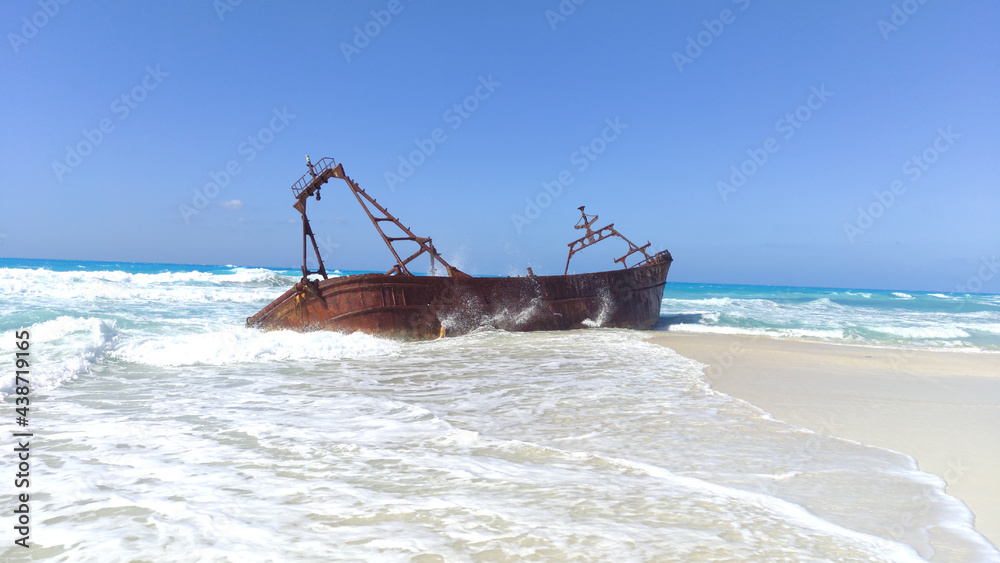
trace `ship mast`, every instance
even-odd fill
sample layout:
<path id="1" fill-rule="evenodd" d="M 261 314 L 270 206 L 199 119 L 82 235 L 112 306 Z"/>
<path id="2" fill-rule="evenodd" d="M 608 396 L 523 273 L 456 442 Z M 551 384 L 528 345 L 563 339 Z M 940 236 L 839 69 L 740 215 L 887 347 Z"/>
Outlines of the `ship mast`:
<path id="1" fill-rule="evenodd" d="M 645 250 L 652 244 L 648 242 L 640 248 L 615 229 L 613 223 L 595 230 L 590 227 L 598 220 L 598 215 L 589 215 L 585 213 L 585 205 L 578 208 L 581 212 L 582 218 L 573 228 L 578 229 L 586 229 L 586 235 L 568 244 L 569 252 L 564 275 L 568 274 L 569 263 L 574 254 L 585 248 L 610 237 L 617 237 L 627 242 L 630 250 L 623 256 L 614 260 L 626 269 L 630 267 L 626 265 L 625 260 L 634 253 L 641 253 L 645 258 L 631 267 L 639 266 L 648 263 L 652 258 Z"/>
<path id="2" fill-rule="evenodd" d="M 294 207 L 300 212 L 303 223 L 303 261 L 302 265 L 303 281 L 307 281 L 309 274 L 320 274 L 324 280 L 328 278 L 321 256 L 306 214 L 306 203 L 313 195 L 320 201 L 320 188 L 332 178 L 343 179 L 369 218 L 396 260 L 396 265 L 388 271 L 386 275 L 414 275 L 406 268 L 408 264 L 425 252 L 430 255 L 432 273 L 435 271 L 435 261 L 440 262 L 445 268 L 450 277 L 470 277 L 443 259 L 434 247 L 431 238 L 417 236 L 405 226 L 384 207 L 362 189 L 344 172 L 342 164 L 336 164 L 332 158 L 323 158 L 314 165 L 307 156 L 308 173 L 301 178 L 291 188 L 296 200 Z M 393 244 L 403 241 L 413 242 L 420 246 L 418 250 L 406 258 L 402 258 Z M 311 271 L 307 269 L 308 244 L 310 240 L 319 265 L 318 271 Z M 381 225 L 384 221 L 394 224 L 405 236 L 387 236 Z"/>

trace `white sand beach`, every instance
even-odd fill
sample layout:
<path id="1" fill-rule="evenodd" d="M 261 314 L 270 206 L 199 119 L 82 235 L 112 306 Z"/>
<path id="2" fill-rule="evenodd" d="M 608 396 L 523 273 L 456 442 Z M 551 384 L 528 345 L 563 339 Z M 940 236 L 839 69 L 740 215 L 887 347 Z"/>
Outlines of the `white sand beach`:
<path id="1" fill-rule="evenodd" d="M 996 546 L 1000 540 L 1000 354 L 917 351 L 741 336 L 655 332 L 651 341 L 709 365 L 705 373 L 714 389 L 752 403 L 781 420 L 822 433 L 894 450 L 915 457 L 921 469 L 946 479 L 948 493 L 964 501 L 976 515 L 976 528 Z"/>

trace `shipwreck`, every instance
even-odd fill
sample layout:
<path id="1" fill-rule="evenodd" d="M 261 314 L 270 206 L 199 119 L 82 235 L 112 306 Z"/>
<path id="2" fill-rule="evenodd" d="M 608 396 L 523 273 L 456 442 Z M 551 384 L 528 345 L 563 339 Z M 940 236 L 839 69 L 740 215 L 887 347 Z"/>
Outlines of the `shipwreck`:
<path id="1" fill-rule="evenodd" d="M 564 275 L 536 276 L 529 267 L 524 277 L 475 277 L 450 265 L 436 250 L 431 238 L 417 236 L 345 174 L 342 164 L 326 157 L 313 164 L 307 156 L 308 172 L 291 187 L 302 222 L 303 234 L 301 280 L 248 320 L 247 326 L 266 330 L 287 329 L 300 331 L 323 330 L 366 333 L 408 340 L 422 340 L 464 334 L 485 326 L 508 331 L 562 330 L 595 327 L 650 328 L 657 322 L 665 283 L 672 257 L 666 250 L 649 255 L 650 242 L 640 247 L 616 230 L 613 223 L 594 229 L 598 217 L 579 207 L 582 217 L 574 228 L 585 231 L 582 237 L 570 243 Z M 320 189 L 331 179 L 343 179 L 397 262 L 388 272 L 329 277 L 306 213 L 309 198 L 321 199 Z M 626 254 L 614 260 L 622 269 L 569 275 L 569 263 L 576 252 L 609 238 L 618 238 L 629 245 Z M 407 266 L 424 254 L 429 255 L 432 275 L 414 275 Z M 319 267 L 313 271 L 306 266 L 310 245 Z M 416 244 L 415 251 L 404 257 L 396 245 Z M 385 233 L 390 224 L 399 232 Z M 439 263 L 445 275 L 436 275 Z"/>

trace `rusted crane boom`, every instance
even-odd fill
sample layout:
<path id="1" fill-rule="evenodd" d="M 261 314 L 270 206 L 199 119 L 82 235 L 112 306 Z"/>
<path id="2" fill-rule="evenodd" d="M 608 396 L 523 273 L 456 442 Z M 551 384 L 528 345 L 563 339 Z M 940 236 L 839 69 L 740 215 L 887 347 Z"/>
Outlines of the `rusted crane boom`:
<path id="1" fill-rule="evenodd" d="M 303 224 L 303 260 L 302 267 L 303 281 L 307 281 L 310 274 L 320 274 L 324 279 L 328 279 L 321 255 L 306 213 L 306 205 L 309 198 L 314 196 L 318 202 L 321 198 L 320 188 L 333 177 L 344 180 L 392 254 L 396 261 L 396 265 L 388 271 L 386 275 L 413 275 L 406 266 L 425 252 L 430 255 L 432 270 L 435 261 L 440 262 L 450 277 L 469 277 L 465 273 L 450 265 L 435 249 L 431 237 L 418 237 L 366 192 L 344 172 L 343 166 L 328 157 L 320 159 L 317 163 L 313 164 L 307 155 L 306 160 L 309 171 L 291 186 L 291 190 L 296 199 L 294 208 L 300 212 Z M 420 248 L 403 260 L 393 244 L 402 241 L 415 242 Z M 311 271 L 307 268 L 307 251 L 310 240 L 319 265 L 319 270 Z M 388 236 L 379 223 L 390 222 L 406 235 L 399 237 Z M 378 214 L 372 213 L 372 207 Z"/>

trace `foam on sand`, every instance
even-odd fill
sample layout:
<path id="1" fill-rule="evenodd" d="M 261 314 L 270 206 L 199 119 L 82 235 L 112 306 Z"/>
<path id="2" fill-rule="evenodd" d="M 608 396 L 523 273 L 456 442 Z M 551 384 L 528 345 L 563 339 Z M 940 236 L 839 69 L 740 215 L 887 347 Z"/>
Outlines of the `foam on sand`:
<path id="1" fill-rule="evenodd" d="M 926 542 L 947 537 L 968 537 L 975 513 L 976 528 L 994 541 L 1000 540 L 1000 488 L 994 476 L 1000 472 L 1000 449 L 996 440 L 1000 430 L 1000 378 L 995 368 L 997 355 L 829 345 L 762 338 L 660 333 L 654 341 L 707 364 L 706 376 L 713 388 L 754 403 L 779 419 L 825 434 L 835 435 L 913 455 L 922 469 L 947 479 L 947 491 L 970 505 L 951 506 L 951 516 L 922 532 Z M 952 555 L 939 545 L 937 554 L 920 553 L 932 561 L 989 560 L 1000 555 L 983 540 L 972 538 L 979 545 L 978 554 Z M 912 530 L 913 514 L 927 514 L 930 503 L 901 514 L 892 524 L 888 537 L 901 537 Z M 936 487 L 944 494 L 944 481 Z"/>

